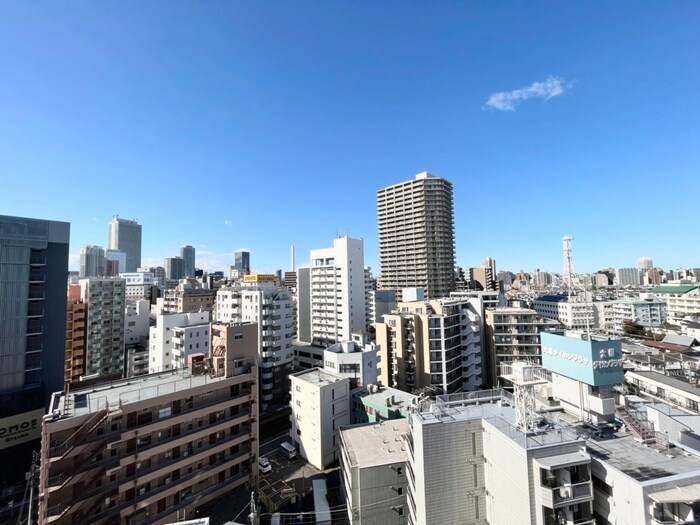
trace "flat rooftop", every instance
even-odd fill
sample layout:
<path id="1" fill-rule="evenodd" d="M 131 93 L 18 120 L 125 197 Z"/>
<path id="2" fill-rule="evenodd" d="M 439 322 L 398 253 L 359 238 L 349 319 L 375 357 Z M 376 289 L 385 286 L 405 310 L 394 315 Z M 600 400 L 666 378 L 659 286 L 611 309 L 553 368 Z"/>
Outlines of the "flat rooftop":
<path id="1" fill-rule="evenodd" d="M 84 415 L 105 409 L 114 410 L 118 409 L 120 405 L 144 400 L 209 384 L 213 385 L 227 379 L 223 377 L 211 377 L 207 374 L 193 374 L 187 369 L 146 375 L 133 378 L 114 381 L 80 389 L 54 393 L 52 399 L 49 415 L 55 409 L 61 410 L 61 418 Z"/>
<path id="2" fill-rule="evenodd" d="M 342 440 L 350 460 L 350 466 L 364 468 L 391 464 L 406 461 L 406 453 L 402 436 L 408 432 L 408 419 L 396 419 L 381 422 L 350 427 L 340 430 Z"/>
<path id="3" fill-rule="evenodd" d="M 320 386 L 329 385 L 344 380 L 348 379 L 331 373 L 330 373 L 320 368 L 313 368 L 308 370 L 302 371 L 291 375 L 290 377 L 294 377 L 300 379 L 309 383 L 316 384 Z"/>
<path id="4" fill-rule="evenodd" d="M 677 378 L 658 373 L 659 372 L 635 370 L 626 372 L 625 375 L 629 374 L 633 374 L 652 381 L 658 382 L 674 389 L 697 396 L 700 396 L 700 388 L 690 383 Z"/>
<path id="5" fill-rule="evenodd" d="M 408 410 L 411 404 L 417 396 L 400 390 L 389 387 L 381 387 L 381 389 L 375 393 L 371 393 L 367 390 L 364 390 L 354 395 L 364 400 L 370 402 L 390 408 L 402 408 Z M 386 403 L 390 400 L 390 404 Z"/>

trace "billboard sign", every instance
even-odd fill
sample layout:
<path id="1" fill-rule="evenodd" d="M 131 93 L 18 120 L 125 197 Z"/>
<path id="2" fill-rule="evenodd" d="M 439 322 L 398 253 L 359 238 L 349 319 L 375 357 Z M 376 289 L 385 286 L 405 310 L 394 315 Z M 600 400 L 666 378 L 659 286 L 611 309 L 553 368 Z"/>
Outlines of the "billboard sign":
<path id="1" fill-rule="evenodd" d="M 45 412 L 42 408 L 32 411 L 23 413 L 0 419 L 0 450 L 41 438 L 41 423 Z"/>
<path id="2" fill-rule="evenodd" d="M 590 341 L 553 333 L 542 332 L 541 336 L 542 358 L 542 365 L 550 371 L 592 386 L 600 386 L 620 384 L 624 382 L 624 374 L 621 344 L 619 340 Z"/>

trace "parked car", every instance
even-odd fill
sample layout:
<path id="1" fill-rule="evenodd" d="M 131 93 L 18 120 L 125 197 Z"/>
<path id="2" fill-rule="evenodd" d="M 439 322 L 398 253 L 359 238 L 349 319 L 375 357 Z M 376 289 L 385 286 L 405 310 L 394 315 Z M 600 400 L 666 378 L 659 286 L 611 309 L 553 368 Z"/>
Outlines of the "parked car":
<path id="1" fill-rule="evenodd" d="M 261 456 L 258 460 L 259 468 L 259 472 L 263 474 L 264 474 L 268 473 L 272 471 L 272 467 L 269 461 L 266 457 Z"/>

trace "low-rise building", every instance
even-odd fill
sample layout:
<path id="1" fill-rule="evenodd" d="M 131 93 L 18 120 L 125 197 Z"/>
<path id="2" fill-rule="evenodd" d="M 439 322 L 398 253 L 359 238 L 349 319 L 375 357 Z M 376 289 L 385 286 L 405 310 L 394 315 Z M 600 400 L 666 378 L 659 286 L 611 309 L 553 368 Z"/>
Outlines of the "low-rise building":
<path id="1" fill-rule="evenodd" d="M 405 418 L 409 417 L 409 412 L 416 402 L 418 396 L 393 388 L 369 383 L 366 388 L 358 390 L 352 393 L 351 406 L 353 424 L 371 423 L 388 420 Z"/>
<path id="2" fill-rule="evenodd" d="M 338 460 L 338 430 L 350 423 L 349 402 L 349 392 L 350 380 L 318 368 L 314 368 L 290 375 L 291 385 L 291 425 L 290 436 L 300 455 L 316 468 L 323 470 Z"/>
<path id="3" fill-rule="evenodd" d="M 696 285 L 668 285 L 666 286 L 660 286 L 652 289 L 651 293 L 659 299 L 667 303 L 667 307 L 669 322 L 676 322 L 688 315 L 700 315 L 700 286 Z"/>
<path id="4" fill-rule="evenodd" d="M 613 325 L 612 329 L 617 333 L 624 333 L 625 322 L 629 322 L 639 324 L 645 328 L 652 329 L 661 328 L 667 320 L 667 305 L 665 301 L 649 299 L 650 300 L 632 300 L 612 301 L 613 315 Z"/>
<path id="5" fill-rule="evenodd" d="M 566 329 L 580 330 L 584 330 L 588 328 L 596 328 L 596 318 L 594 308 L 591 301 L 583 301 L 573 300 L 566 296 L 560 295 L 547 295 L 538 298 L 534 302 L 534 308 L 538 315 L 546 319 L 554 320 L 560 322 Z"/>
<path id="6" fill-rule="evenodd" d="M 323 357 L 323 369 L 350 379 L 350 389 L 377 383 L 378 375 L 378 347 L 373 343 L 363 342 L 361 337 L 358 341 L 348 341 L 337 343 L 324 350 Z"/>
<path id="7" fill-rule="evenodd" d="M 350 427 L 340 430 L 341 480 L 347 503 L 349 523 L 353 525 L 380 523 L 386 525 L 403 525 L 407 523 L 406 501 L 407 487 L 406 464 L 406 451 L 402 436 L 408 431 L 408 420 L 403 419 Z"/>
<path id="8" fill-rule="evenodd" d="M 156 316 L 155 326 L 151 326 L 149 332 L 149 366 L 151 374 L 185 366 L 187 362 L 187 356 L 193 353 L 207 353 L 210 337 L 209 331 L 210 315 L 208 311 L 197 312 L 169 314 L 160 314 Z"/>
<path id="9" fill-rule="evenodd" d="M 163 309 L 164 313 L 183 313 L 205 311 L 211 312 L 214 308 L 216 297 L 216 290 L 201 287 L 201 283 L 194 279 L 187 279 L 179 282 L 175 288 L 167 289 L 163 292 Z"/>

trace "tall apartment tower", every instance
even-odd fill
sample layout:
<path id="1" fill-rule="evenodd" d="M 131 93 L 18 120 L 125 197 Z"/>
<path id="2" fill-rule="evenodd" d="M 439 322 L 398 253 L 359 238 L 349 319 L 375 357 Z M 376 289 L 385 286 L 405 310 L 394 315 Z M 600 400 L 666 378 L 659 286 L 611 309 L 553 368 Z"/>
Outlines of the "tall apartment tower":
<path id="1" fill-rule="evenodd" d="M 24 474 L 28 471 L 33 451 L 37 449 L 41 426 L 41 418 L 46 412 L 51 392 L 63 389 L 66 316 L 66 285 L 68 266 L 70 223 L 0 215 L 0 426 L 2 433 L 0 440 L 0 463 L 2 467 L 2 489 L 0 493 L 0 522 L 14 512 L 9 500 L 21 501 L 25 483 Z M 14 494 L 11 489 L 16 482 L 20 491 Z"/>
<path id="2" fill-rule="evenodd" d="M 108 231 L 108 248 L 111 250 L 119 250 L 125 252 L 126 256 L 126 264 L 124 269 L 120 269 L 120 272 L 135 272 L 141 265 L 142 227 L 136 221 L 123 219 L 115 217 L 110 221 Z"/>
<path id="3" fill-rule="evenodd" d="M 366 318 L 364 257 L 364 244 L 362 240 L 348 237 L 335 238 L 332 248 L 312 250 L 310 254 L 311 263 L 310 272 L 311 335 L 312 341 L 323 346 L 351 340 L 353 332 L 365 331 Z"/>
<path id="4" fill-rule="evenodd" d="M 424 172 L 418 174 L 414 180 L 391 186 L 377 191 L 379 236 L 380 268 L 379 289 L 395 290 L 400 296 L 402 288 L 422 287 L 430 300 L 448 296 L 454 288 L 455 251 L 453 197 L 452 183 Z"/>
<path id="5" fill-rule="evenodd" d="M 105 250 L 99 246 L 85 246 L 81 251 L 80 258 L 79 278 L 92 277 L 98 277 L 105 276 L 106 268 Z"/>
<path id="6" fill-rule="evenodd" d="M 195 248 L 189 245 L 187 245 L 180 248 L 180 256 L 184 262 L 184 277 L 189 278 L 195 277 Z"/>
<path id="7" fill-rule="evenodd" d="M 103 377 L 122 377 L 124 366 L 124 326 L 125 304 L 125 280 L 121 278 L 89 278 L 80 280 L 82 301 L 87 305 L 85 360 L 85 370 L 88 375 L 98 374 Z"/>

